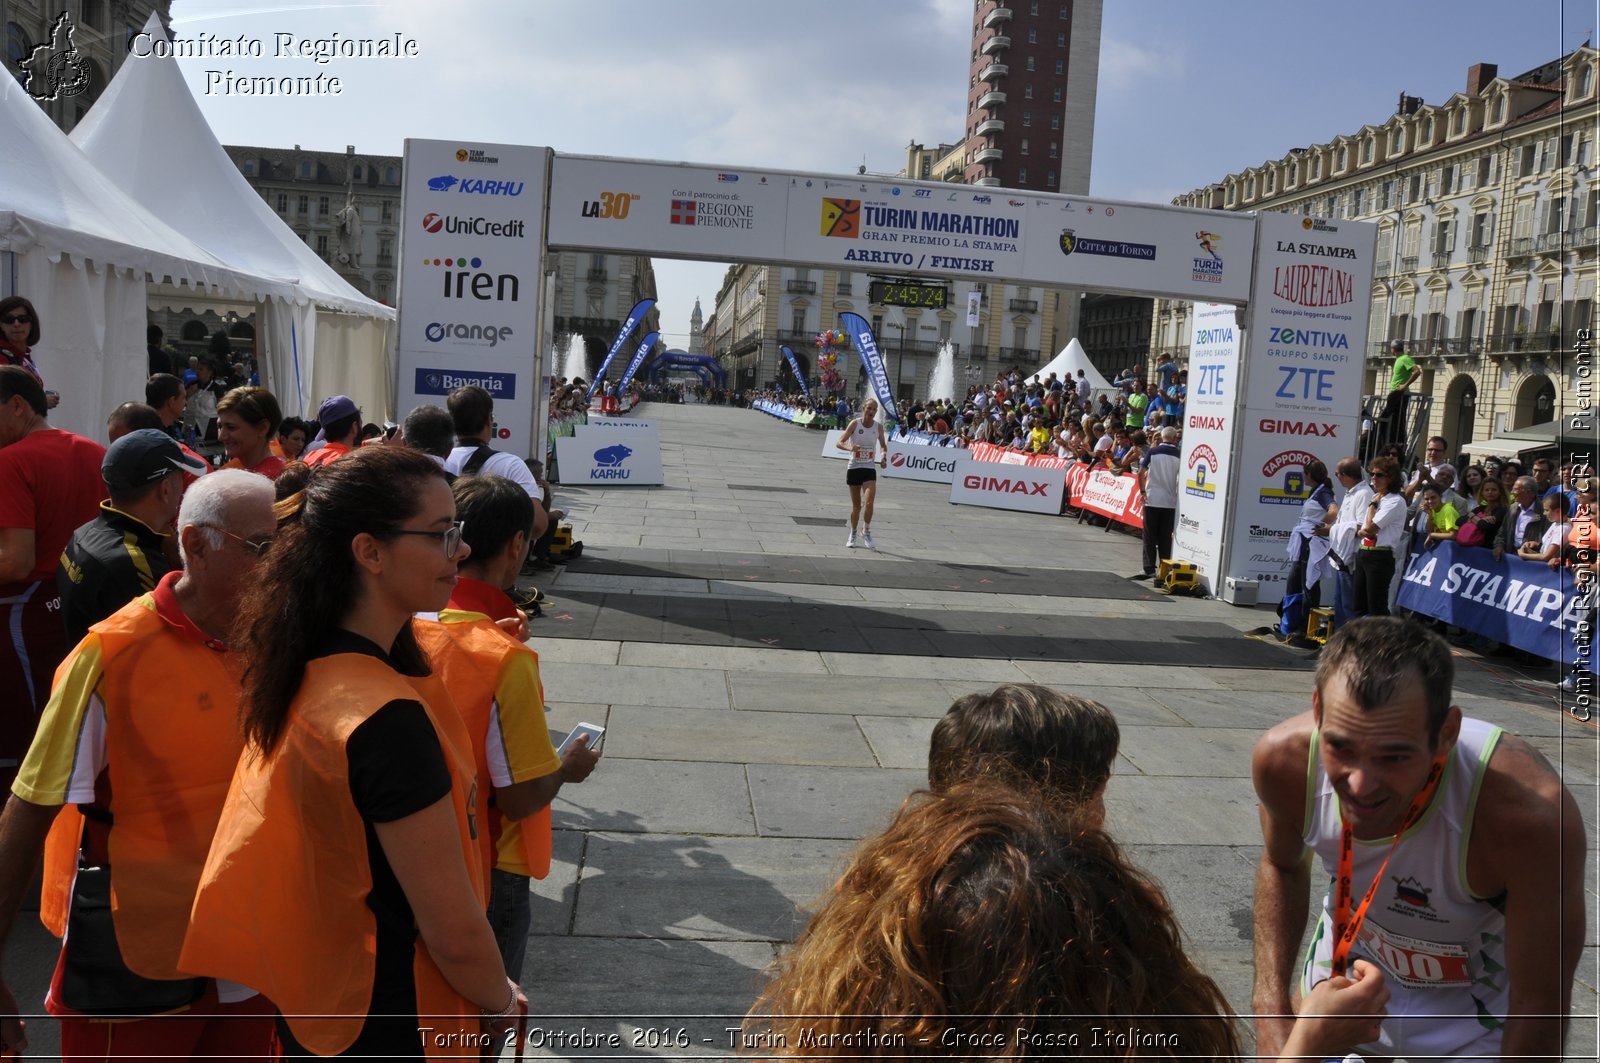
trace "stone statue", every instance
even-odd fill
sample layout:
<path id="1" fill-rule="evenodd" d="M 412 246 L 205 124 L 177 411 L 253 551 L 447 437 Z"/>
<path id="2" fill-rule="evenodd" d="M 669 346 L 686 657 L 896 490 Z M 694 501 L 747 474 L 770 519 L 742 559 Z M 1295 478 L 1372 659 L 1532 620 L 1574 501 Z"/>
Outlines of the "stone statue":
<path id="1" fill-rule="evenodd" d="M 355 201 L 352 193 L 347 193 L 346 205 L 336 214 L 340 224 L 337 259 L 341 265 L 357 265 L 362 246 L 363 224 L 360 208 Z"/>

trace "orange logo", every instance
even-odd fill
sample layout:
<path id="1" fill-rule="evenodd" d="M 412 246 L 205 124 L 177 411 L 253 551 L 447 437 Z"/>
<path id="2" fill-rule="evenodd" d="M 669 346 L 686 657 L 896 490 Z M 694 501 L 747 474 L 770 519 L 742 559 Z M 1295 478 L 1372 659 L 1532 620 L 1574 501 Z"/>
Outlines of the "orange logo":
<path id="1" fill-rule="evenodd" d="M 851 199 L 823 198 L 821 210 L 821 235 L 832 237 L 858 238 L 860 230 L 860 200 Z"/>

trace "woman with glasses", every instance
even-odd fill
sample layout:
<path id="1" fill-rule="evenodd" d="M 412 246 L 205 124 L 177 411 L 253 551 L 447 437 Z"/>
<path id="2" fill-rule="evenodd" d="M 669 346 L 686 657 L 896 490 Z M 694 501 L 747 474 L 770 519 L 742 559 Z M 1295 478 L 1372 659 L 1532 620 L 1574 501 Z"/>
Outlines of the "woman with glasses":
<path id="1" fill-rule="evenodd" d="M 13 295 L 0 300 L 0 365 L 16 365 L 26 370 L 42 385 L 43 379 L 31 353 L 32 347 L 39 342 L 41 334 L 38 315 L 31 302 L 24 297 Z M 53 408 L 59 404 L 59 393 L 46 390 L 47 408 Z"/>
<path id="2" fill-rule="evenodd" d="M 475 761 L 462 720 L 436 680 L 412 630 L 412 615 L 445 606 L 467 554 L 449 483 L 433 458 L 404 447 L 360 449 L 317 471 L 299 494 L 281 504 L 279 532 L 241 608 L 236 637 L 243 663 L 241 716 L 247 743 L 201 880 L 181 966 L 252 986 L 275 1002 L 285 1056 L 334 1055 L 421 1060 L 425 1026 L 459 1053 L 477 1054 L 481 1026 L 502 1032 L 525 1000 L 506 974 L 489 922 L 475 815 Z"/>
<path id="3" fill-rule="evenodd" d="M 282 418 L 278 402 L 269 390 L 256 386 L 242 386 L 228 391 L 217 404 L 218 437 L 229 460 L 223 467 L 243 469 L 275 480 L 285 467 L 286 459 L 272 453 L 271 444 Z"/>
<path id="4" fill-rule="evenodd" d="M 1385 616 L 1389 614 L 1389 589 L 1396 570 L 1396 553 L 1403 546 L 1407 528 L 1406 503 L 1399 490 L 1399 465 L 1392 458 L 1381 456 L 1369 463 L 1369 479 L 1372 495 L 1357 531 L 1358 545 L 1353 576 L 1355 587 L 1354 611 L 1359 616 Z"/>

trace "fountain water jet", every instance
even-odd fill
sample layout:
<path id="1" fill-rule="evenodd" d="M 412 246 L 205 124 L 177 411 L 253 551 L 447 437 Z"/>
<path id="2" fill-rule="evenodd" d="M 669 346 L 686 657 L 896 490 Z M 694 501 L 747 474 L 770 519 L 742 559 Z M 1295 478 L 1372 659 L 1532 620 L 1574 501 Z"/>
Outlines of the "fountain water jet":
<path id="1" fill-rule="evenodd" d="M 952 343 L 947 341 L 942 344 L 929 377 L 926 399 L 945 399 L 954 401 L 955 397 L 954 367 L 953 362 L 954 349 Z"/>

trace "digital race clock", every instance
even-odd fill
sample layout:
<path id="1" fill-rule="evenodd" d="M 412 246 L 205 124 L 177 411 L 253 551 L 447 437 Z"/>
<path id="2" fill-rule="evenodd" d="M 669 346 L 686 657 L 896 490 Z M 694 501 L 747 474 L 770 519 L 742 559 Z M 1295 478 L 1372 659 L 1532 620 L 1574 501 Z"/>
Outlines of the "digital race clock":
<path id="1" fill-rule="evenodd" d="M 942 286 L 922 284 L 911 282 L 873 281 L 869 285 L 869 301 L 874 304 L 942 309 L 947 305 L 948 289 Z"/>

